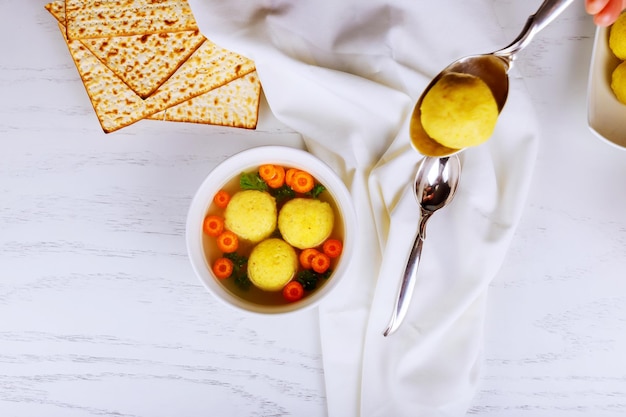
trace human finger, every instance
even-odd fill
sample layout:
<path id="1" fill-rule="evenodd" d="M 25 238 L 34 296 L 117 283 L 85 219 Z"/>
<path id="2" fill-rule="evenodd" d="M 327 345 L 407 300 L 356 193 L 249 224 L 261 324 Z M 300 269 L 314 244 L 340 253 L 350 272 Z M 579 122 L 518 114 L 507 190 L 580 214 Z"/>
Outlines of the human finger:
<path id="1" fill-rule="evenodd" d="M 585 6 L 587 13 L 592 14 L 590 15 L 595 15 L 599 13 L 609 4 L 610 0 L 585 0 Z"/>
<path id="2" fill-rule="evenodd" d="M 624 7 L 624 1 L 620 0 L 613 1 L 609 1 L 603 9 L 597 13 L 594 17 L 594 23 L 599 26 L 608 26 L 615 22 L 618 17 L 622 11 Z"/>

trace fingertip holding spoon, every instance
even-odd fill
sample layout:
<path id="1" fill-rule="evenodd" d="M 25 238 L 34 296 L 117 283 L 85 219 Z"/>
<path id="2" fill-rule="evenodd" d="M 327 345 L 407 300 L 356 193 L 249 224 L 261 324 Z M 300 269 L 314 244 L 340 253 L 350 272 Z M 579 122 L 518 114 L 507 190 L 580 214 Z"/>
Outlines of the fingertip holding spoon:
<path id="1" fill-rule="evenodd" d="M 509 45 L 499 50 L 490 53 L 470 56 L 459 59 L 446 67 L 430 82 L 416 103 L 410 122 L 410 136 L 413 147 L 423 155 L 431 157 L 446 157 L 460 152 L 464 149 L 453 149 L 442 145 L 427 134 L 422 124 L 421 113 L 421 108 L 424 97 L 445 74 L 453 72 L 469 74 L 479 78 L 486 83 L 492 93 L 498 108 L 498 113 L 502 111 L 507 99 L 509 90 L 509 73 L 517 53 L 526 47 L 538 32 L 542 30 L 565 10 L 574 0 L 545 0 L 536 12 L 528 18 L 524 27 L 516 39 Z"/>
<path id="2" fill-rule="evenodd" d="M 426 236 L 426 224 L 431 215 L 451 202 L 454 196 L 459 183 L 461 172 L 461 165 L 457 154 L 449 157 L 440 158 L 426 157 L 421 161 L 416 174 L 414 184 L 414 193 L 419 206 L 420 214 L 419 224 L 414 243 L 408 258 L 407 263 L 395 302 L 391 318 L 387 327 L 383 333 L 384 336 L 388 336 L 396 331 L 406 316 L 417 277 L 417 272 L 421 255 L 423 242 Z"/>

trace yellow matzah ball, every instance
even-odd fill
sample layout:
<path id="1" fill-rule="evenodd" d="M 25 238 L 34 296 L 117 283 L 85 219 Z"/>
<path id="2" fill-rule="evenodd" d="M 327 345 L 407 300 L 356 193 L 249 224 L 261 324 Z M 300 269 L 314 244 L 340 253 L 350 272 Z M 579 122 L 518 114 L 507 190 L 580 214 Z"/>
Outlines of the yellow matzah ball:
<path id="1" fill-rule="evenodd" d="M 282 240 L 277 238 L 271 238 L 263 241 L 254 247 L 248 259 L 248 275 L 252 283 L 259 288 L 268 291 L 279 291 L 292 279 L 297 269 L 298 263 L 297 255 L 294 249 L 288 244 Z"/>
<path id="2" fill-rule="evenodd" d="M 626 60 L 626 13 L 622 13 L 610 28 L 609 37 L 609 46 L 612 51 L 618 58 L 622 60 Z"/>
<path id="3" fill-rule="evenodd" d="M 320 245 L 327 239 L 332 231 L 334 224 L 334 215 L 331 206 L 326 202 L 315 199 L 300 198 L 296 198 L 286 203 L 281 209 L 278 218 L 278 227 L 281 234 L 285 241 L 297 248 L 301 249 L 312 248 Z"/>
<path id="4" fill-rule="evenodd" d="M 615 95 L 620 102 L 626 104 L 626 60 L 619 65 L 615 69 L 612 74 L 612 78 L 611 87 Z"/>
<path id="5" fill-rule="evenodd" d="M 276 227 L 277 221 L 277 209 L 275 199 L 269 193 L 256 190 L 244 190 L 236 193 L 232 196 L 224 212 L 224 220 L 226 228 L 242 238 L 255 243 L 260 241 L 270 236 Z"/>
<path id="6" fill-rule="evenodd" d="M 448 148 L 459 149 L 478 145 L 488 140 L 491 136 L 495 128 L 499 113 L 498 106 L 490 89 L 484 81 L 478 77 L 468 74 L 450 72 L 440 78 L 424 97 L 420 108 L 422 125 L 427 134 L 435 141 Z"/>

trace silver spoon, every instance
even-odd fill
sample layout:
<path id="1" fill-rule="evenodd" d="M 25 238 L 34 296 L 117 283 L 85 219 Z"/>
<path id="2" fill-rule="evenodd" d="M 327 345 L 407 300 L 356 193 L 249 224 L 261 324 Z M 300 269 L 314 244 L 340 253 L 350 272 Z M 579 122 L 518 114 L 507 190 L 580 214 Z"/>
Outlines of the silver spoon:
<path id="1" fill-rule="evenodd" d="M 432 214 L 447 205 L 454 197 L 461 174 L 461 166 L 457 154 L 449 157 L 439 158 L 425 157 L 420 164 L 415 178 L 414 187 L 415 195 L 420 208 L 420 219 L 418 229 L 413 246 L 409 256 L 390 321 L 383 335 L 388 336 L 397 330 L 406 315 L 415 284 L 424 239 L 426 231 L 426 224 Z"/>
<path id="2" fill-rule="evenodd" d="M 509 82 L 508 73 L 518 52 L 527 46 L 536 34 L 543 29 L 561 14 L 574 0 L 545 0 L 536 12 L 528 18 L 524 28 L 515 40 L 508 46 L 492 53 L 470 56 L 459 59 L 448 66 L 435 77 L 426 88 L 415 105 L 410 124 L 410 135 L 413 146 L 423 155 L 434 157 L 444 157 L 458 152 L 463 149 L 452 149 L 439 144 L 426 133 L 421 123 L 421 106 L 423 98 L 442 76 L 449 72 L 466 73 L 480 78 L 490 87 L 500 112 L 506 103 L 509 89 Z"/>

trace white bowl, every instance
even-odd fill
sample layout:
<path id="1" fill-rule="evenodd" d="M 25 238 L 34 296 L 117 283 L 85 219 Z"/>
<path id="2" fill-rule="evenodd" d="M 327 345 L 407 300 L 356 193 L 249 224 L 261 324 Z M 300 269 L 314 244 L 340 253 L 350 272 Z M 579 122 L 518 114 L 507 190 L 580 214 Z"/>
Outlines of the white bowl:
<path id="1" fill-rule="evenodd" d="M 598 27 L 596 31 L 589 75 L 587 100 L 588 124 L 591 131 L 604 141 L 619 149 L 626 150 L 626 105 L 618 101 L 611 88 L 611 74 L 620 62 L 613 54 L 609 47 L 608 42 L 609 29 L 604 27 Z"/>
<path id="2" fill-rule="evenodd" d="M 186 227 L 186 240 L 188 253 L 193 269 L 203 284 L 211 294 L 228 305 L 244 311 L 262 314 L 280 314 L 303 310 L 314 306 L 336 288 L 345 274 L 354 249 L 356 236 L 356 216 L 350 194 L 342 181 L 330 167 L 306 151 L 280 146 L 261 146 L 238 153 L 220 163 L 207 177 L 196 192 L 189 209 Z M 257 168 L 263 164 L 276 164 L 305 170 L 312 174 L 320 183 L 324 185 L 336 203 L 343 224 L 344 236 L 342 253 L 328 281 L 309 295 L 296 302 L 278 305 L 264 305 L 251 302 L 238 296 L 226 288 L 213 274 L 204 253 L 202 225 L 214 195 L 231 180 L 243 173 Z"/>

